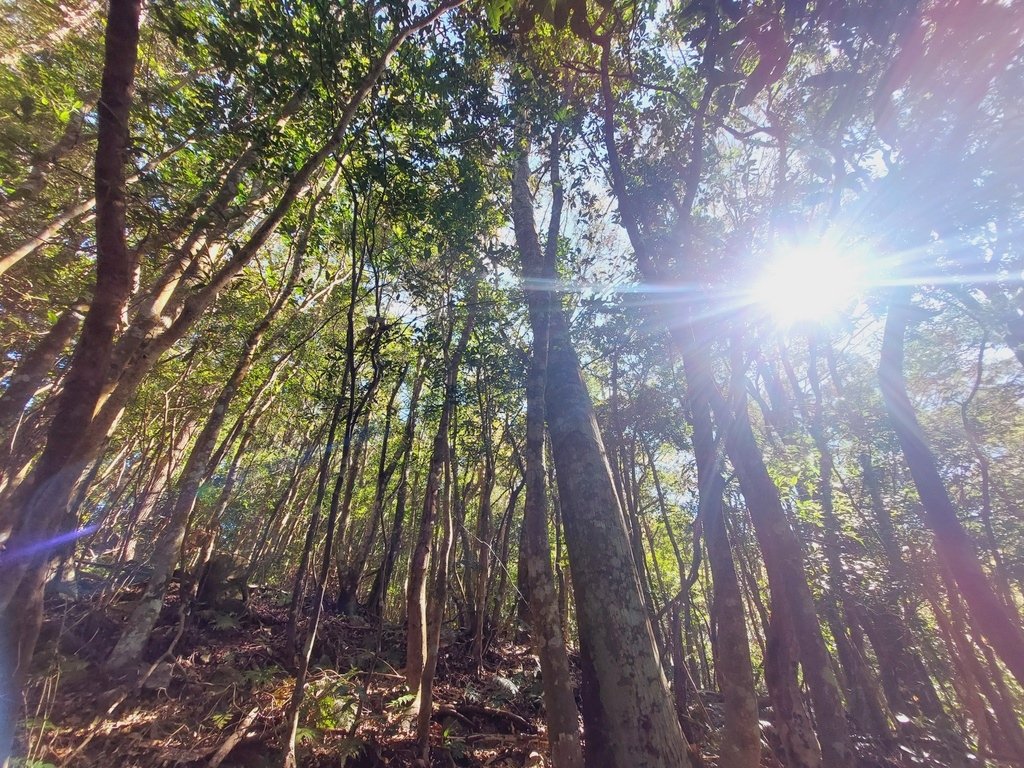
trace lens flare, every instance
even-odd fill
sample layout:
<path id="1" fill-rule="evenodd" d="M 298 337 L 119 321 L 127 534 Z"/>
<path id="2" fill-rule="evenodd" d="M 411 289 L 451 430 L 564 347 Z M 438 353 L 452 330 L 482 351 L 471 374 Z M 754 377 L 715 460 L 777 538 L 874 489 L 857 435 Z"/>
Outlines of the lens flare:
<path id="1" fill-rule="evenodd" d="M 752 290 L 753 301 L 767 313 L 775 324 L 784 328 L 805 324 L 823 323 L 835 318 L 855 300 L 863 287 L 864 276 L 861 262 L 854 254 L 823 243 L 810 246 L 796 246 L 779 253 L 765 268 Z"/>

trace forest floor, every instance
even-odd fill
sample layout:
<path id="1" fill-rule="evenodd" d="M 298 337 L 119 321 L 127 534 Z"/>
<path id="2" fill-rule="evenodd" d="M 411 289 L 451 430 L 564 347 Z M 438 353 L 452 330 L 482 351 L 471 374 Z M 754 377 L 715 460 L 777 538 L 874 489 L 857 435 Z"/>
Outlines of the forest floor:
<path id="1" fill-rule="evenodd" d="M 136 595 L 126 594 L 100 608 L 87 602 L 49 601 L 38 660 L 40 668 L 27 693 L 29 715 L 16 752 L 28 757 L 16 763 L 28 768 L 161 766 L 269 768 L 280 764 L 285 709 L 295 683 L 285 657 L 286 610 L 283 595 L 255 594 L 244 614 L 200 610 L 183 625 L 175 603 L 170 601 L 148 648 L 149 663 L 134 682 L 108 678 L 101 666 Z M 416 757 L 416 746 L 405 725 L 409 700 L 400 670 L 404 653 L 404 634 L 400 626 L 376 626 L 361 619 L 325 615 L 318 634 L 299 735 L 299 764 L 311 768 L 375 768 L 379 766 L 412 766 Z M 504 643 L 488 649 L 483 672 L 477 675 L 468 641 L 446 632 L 437 671 L 432 729 L 432 765 L 538 768 L 548 765 L 539 665 L 527 646 Z M 700 765 L 715 766 L 715 738 L 722 716 L 714 698 L 698 702 L 693 725 L 703 723 Z M 867 747 L 858 762 L 866 766 L 929 765 L 907 750 L 901 760 L 892 760 Z M 780 768 L 770 749 L 764 750 L 763 768 Z"/>
<path id="2" fill-rule="evenodd" d="M 99 663 L 110 650 L 132 601 L 121 599 L 100 610 L 85 603 L 49 602 L 37 663 L 45 659 L 27 694 L 29 716 L 17 752 L 28 756 L 25 766 L 210 766 L 259 768 L 279 765 L 285 710 L 295 682 L 284 657 L 287 610 L 272 594 L 255 595 L 243 616 L 208 610 L 193 615 L 174 646 L 174 658 L 146 666 L 153 671 L 143 685 L 107 678 Z M 299 764 L 311 767 L 411 766 L 416 757 L 415 742 L 405 726 L 408 697 L 400 670 L 405 638 L 401 626 L 374 626 L 361 619 L 325 615 L 318 634 L 299 736 Z M 446 635 L 437 671 L 433 721 L 433 763 L 444 766 L 543 766 L 546 746 L 538 663 L 527 647 L 505 644 L 486 653 L 484 671 L 477 676 L 468 643 Z M 153 663 L 159 661 L 179 630 L 177 606 L 170 602 L 146 654 Z"/>

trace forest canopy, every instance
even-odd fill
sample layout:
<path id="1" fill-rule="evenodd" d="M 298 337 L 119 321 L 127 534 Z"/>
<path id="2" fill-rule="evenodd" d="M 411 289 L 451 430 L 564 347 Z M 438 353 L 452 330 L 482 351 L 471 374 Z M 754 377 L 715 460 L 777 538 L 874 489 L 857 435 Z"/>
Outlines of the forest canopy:
<path id="1" fill-rule="evenodd" d="M 427 0 L 362 3 L 331 0 L 0 0 L 0 682 L 0 761 L 6 765 L 548 765 L 554 768 L 1024 766 L 1024 12 L 1015 0 Z"/>

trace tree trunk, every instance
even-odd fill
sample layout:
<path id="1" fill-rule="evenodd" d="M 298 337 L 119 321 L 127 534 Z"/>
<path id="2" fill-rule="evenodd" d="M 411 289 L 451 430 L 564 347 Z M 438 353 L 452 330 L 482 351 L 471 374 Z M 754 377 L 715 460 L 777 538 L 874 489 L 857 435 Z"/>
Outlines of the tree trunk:
<path id="1" fill-rule="evenodd" d="M 35 395 L 44 385 L 47 377 L 54 368 L 57 359 L 77 333 L 83 318 L 83 307 L 76 305 L 65 310 L 47 333 L 32 350 L 25 354 L 7 382 L 0 399 L 0 431 L 5 437 L 12 434 L 26 407 Z"/>
<path id="2" fill-rule="evenodd" d="M 812 338 L 808 366 L 808 376 L 813 399 L 810 417 L 809 430 L 818 453 L 819 479 L 817 493 L 823 517 L 825 553 L 828 566 L 829 594 L 825 596 L 827 618 L 835 641 L 837 655 L 844 674 L 851 716 L 863 733 L 867 733 L 885 744 L 891 737 L 887 716 L 877 695 L 878 686 L 851 639 L 851 634 L 858 624 L 847 587 L 847 579 L 841 558 L 842 534 L 840 523 L 836 516 L 832 488 L 834 465 L 826 431 L 823 396 L 819 377 L 816 341 Z"/>
<path id="3" fill-rule="evenodd" d="M 479 397 L 482 439 L 484 452 L 480 481 L 480 495 L 475 536 L 476 542 L 475 572 L 469 578 L 473 578 L 472 601 L 470 608 L 470 623 L 472 642 L 472 652 L 478 675 L 483 671 L 483 658 L 485 643 L 488 587 L 490 568 L 491 538 L 491 498 L 495 482 L 495 462 L 489 398 L 481 389 L 478 369 L 477 385 Z"/>
<path id="4" fill-rule="evenodd" d="M 408 368 L 407 363 L 399 376 L 388 403 L 377 471 L 374 500 L 359 543 L 353 552 L 349 553 L 339 581 L 338 611 L 348 615 L 354 615 L 358 608 L 358 587 L 382 522 L 387 487 L 401 460 L 404 450 L 404 444 L 400 444 L 392 461 L 387 463 L 387 453 L 390 440 L 392 419 L 397 396 L 403 385 Z M 410 408 L 415 409 L 418 392 L 414 392 Z"/>
<path id="5" fill-rule="evenodd" d="M 803 674 L 811 693 L 824 763 L 828 766 L 850 766 L 853 759 L 839 685 L 832 669 L 832 662 L 825 645 L 814 602 L 803 569 L 803 555 L 799 542 L 782 506 L 778 490 L 765 465 L 751 428 L 745 398 L 732 410 L 716 392 L 714 406 L 719 423 L 732 423 L 726 432 L 726 449 L 739 479 L 741 490 L 748 506 L 768 575 L 772 607 L 771 629 L 786 636 L 778 642 L 786 646 L 791 634 L 796 643 Z"/>
<path id="6" fill-rule="evenodd" d="M 288 278 L 264 316 L 251 331 L 243 346 L 241 356 L 214 403 L 210 416 L 195 442 L 184 467 L 173 500 L 164 513 L 167 523 L 154 551 L 152 562 L 153 572 L 144 594 L 106 662 L 107 669 L 123 669 L 140 660 L 146 642 L 160 614 L 168 581 L 174 571 L 189 522 L 202 485 L 211 471 L 210 460 L 216 446 L 218 436 L 227 417 L 229 407 L 246 378 L 261 349 L 262 340 L 293 291 L 301 274 L 304 254 L 309 232 L 308 226 L 294 249 L 294 259 Z"/>
<path id="7" fill-rule="evenodd" d="M 374 616 L 381 617 L 396 562 L 400 549 L 406 511 L 409 481 L 409 470 L 412 462 L 418 403 L 425 376 L 421 360 L 417 365 L 418 369 L 411 397 L 403 436 L 401 458 L 401 467 L 396 495 L 395 511 L 388 539 L 385 544 L 381 566 L 375 577 L 368 596 L 366 605 L 369 613 Z"/>
<path id="8" fill-rule="evenodd" d="M 13 684 L 6 685 L 0 703 L 0 763 L 7 760 L 20 687 L 33 653 L 41 621 L 42 590 L 51 548 L 46 545 L 62 522 L 80 474 L 77 451 L 82 435 L 90 423 L 104 384 L 117 329 L 132 292 L 138 257 L 127 247 L 124 184 L 129 136 L 129 115 L 137 60 L 141 0 L 111 0 L 108 14 L 98 124 L 98 139 L 95 165 L 97 258 L 94 294 L 43 451 L 36 468 L 10 500 L 11 508 L 21 508 L 0 564 L 0 624 L 17 630 L 6 633 L 0 655 Z"/>
<path id="9" fill-rule="evenodd" d="M 443 473 L 450 460 L 450 425 L 455 402 L 457 378 L 460 364 L 475 324 L 477 307 L 475 283 L 467 298 L 467 318 L 454 350 L 446 356 L 444 399 L 430 458 L 418 537 L 410 561 L 406 596 L 407 632 L 405 673 L 408 687 L 415 697 L 408 710 L 408 717 L 417 722 L 417 734 L 421 750 L 430 746 L 424 743 L 422 731 L 423 710 L 428 724 L 432 701 L 432 670 L 428 669 L 431 653 L 428 620 L 428 591 L 431 550 L 434 527 L 442 501 Z M 445 563 L 437 562 L 438 573 L 443 568 L 446 574 L 448 549 L 451 537 L 447 536 L 443 552 Z"/>
<path id="10" fill-rule="evenodd" d="M 524 454 L 526 495 L 522 542 L 523 583 L 533 644 L 540 661 L 548 735 L 553 768 L 583 768 L 583 755 L 580 741 L 579 720 L 552 569 L 548 533 L 547 494 L 544 435 L 546 412 L 546 386 L 552 292 L 541 288 L 526 291 L 533 337 L 532 356 L 526 383 L 526 430 Z M 563 195 L 559 179 L 559 134 L 556 128 L 551 141 L 553 209 L 546 250 L 542 257 L 535 229 L 533 209 L 529 194 L 529 153 L 521 146 L 513 178 L 513 198 L 516 202 L 516 231 L 524 280 L 534 280 L 540 286 L 555 273 L 556 241 L 559 229 Z"/>
<path id="11" fill-rule="evenodd" d="M 715 439 L 710 405 L 711 389 L 716 386 L 707 367 L 706 334 L 701 324 L 691 320 L 692 347 L 684 348 L 682 355 L 693 434 L 692 439 L 697 468 L 699 516 L 702 520 L 713 584 L 713 611 L 717 621 L 716 671 L 725 707 L 725 727 L 722 739 L 720 765 L 724 768 L 755 768 L 760 762 L 760 728 L 749 643 L 741 593 L 726 527 L 723 495 L 725 484 L 722 472 L 723 457 L 720 442 Z"/>
<path id="12" fill-rule="evenodd" d="M 596 768 L 681 768 L 691 764 L 655 647 L 653 633 L 643 602 L 623 513 L 620 507 L 595 414 L 563 312 L 556 306 L 551 312 L 547 387 L 545 393 L 547 416 L 574 588 L 584 682 L 583 699 L 587 765 Z M 514 200 L 514 219 L 520 248 L 536 243 L 530 195 L 518 194 Z M 539 261 L 539 255 L 527 256 L 531 261 Z M 543 283 L 531 287 L 551 288 Z"/>
<path id="13" fill-rule="evenodd" d="M 449 447 L 445 452 L 445 461 L 443 468 L 444 478 L 437 502 L 442 522 L 441 538 L 437 543 L 437 555 L 434 559 L 434 578 L 427 598 L 423 664 L 416 696 L 419 702 L 416 723 L 416 738 L 421 759 L 425 764 L 430 765 L 430 725 L 432 714 L 432 696 L 439 652 L 441 628 L 445 611 L 450 563 L 454 541 L 453 519 L 452 515 L 453 481 L 456 469 L 453 465 L 453 453 Z"/>
<path id="14" fill-rule="evenodd" d="M 924 521 L 934 534 L 937 553 L 951 573 L 967 605 L 973 621 L 1018 682 L 1024 685 L 1024 632 L 1018 615 L 1005 606 L 992 586 L 979 561 L 973 542 L 961 523 L 943 482 L 934 456 L 929 448 L 906 389 L 903 370 L 905 336 L 911 313 L 910 296 L 900 291 L 891 301 L 885 328 L 879 371 L 880 385 L 891 425 L 897 436 L 924 510 Z"/>

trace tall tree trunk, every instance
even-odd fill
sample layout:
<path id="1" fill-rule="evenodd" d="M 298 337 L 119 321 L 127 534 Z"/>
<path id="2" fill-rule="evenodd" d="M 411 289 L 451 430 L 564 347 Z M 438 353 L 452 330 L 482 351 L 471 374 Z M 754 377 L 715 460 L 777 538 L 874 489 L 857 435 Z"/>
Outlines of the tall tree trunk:
<path id="1" fill-rule="evenodd" d="M 121 545 L 118 561 L 122 561 L 135 559 L 140 537 L 144 537 L 155 532 L 147 527 L 165 492 L 172 484 L 172 477 L 195 434 L 198 424 L 195 420 L 179 426 L 169 444 L 153 467 L 149 481 L 135 500 L 121 536 Z"/>
<path id="2" fill-rule="evenodd" d="M 767 640 L 764 656 L 765 679 L 773 707 L 776 728 L 788 765 L 815 768 L 822 764 L 822 749 L 803 701 L 797 675 L 799 661 L 798 630 L 783 581 L 786 575 L 784 566 L 780 566 L 781 558 L 773 548 L 766 552 L 763 543 L 761 547 L 767 571 L 772 614 L 766 625 Z M 703 323 L 691 317 L 692 343 L 680 338 L 691 403 L 691 410 L 695 431 L 695 451 L 699 446 L 698 483 L 703 488 L 700 472 L 701 462 L 713 468 L 720 462 L 719 447 L 712 435 L 711 414 L 713 404 L 724 408 L 724 402 L 711 375 L 711 364 L 708 352 L 709 339 Z M 718 580 L 711 546 L 722 547 L 721 536 L 726 535 L 724 514 L 714 515 L 708 521 L 709 555 L 717 589 Z M 725 423 L 724 441 L 738 475 L 749 478 L 750 472 L 744 472 L 733 453 L 737 448 L 729 443 L 733 430 L 729 425 L 728 414 L 718 413 L 719 424 Z M 801 567 L 802 558 L 794 534 L 784 516 L 779 523 L 781 534 L 796 549 L 798 557 L 788 570 L 799 570 L 799 578 L 803 578 Z M 750 488 L 741 481 L 741 487 L 760 540 L 766 527 L 749 500 Z M 764 471 L 771 488 L 761 491 L 777 494 L 773 483 Z M 721 506 L 721 492 L 715 496 Z M 706 482 L 716 482 L 713 474 Z M 815 623 L 812 631 L 821 632 Z M 760 463 L 760 453 L 753 456 Z M 780 504 L 777 513 L 783 516 Z M 701 436 L 697 438 L 699 422 Z"/>
<path id="3" fill-rule="evenodd" d="M 827 618 L 832 632 L 840 665 L 844 674 L 851 715 L 861 731 L 887 743 L 891 736 L 887 717 L 877 693 L 878 685 L 851 639 L 851 634 L 857 626 L 857 619 L 847 587 L 847 579 L 841 558 L 842 534 L 840 523 L 836 516 L 832 486 L 834 464 L 826 430 L 823 397 L 819 375 L 816 339 L 811 339 L 808 367 L 808 377 L 813 399 L 809 422 L 809 430 L 818 453 L 819 480 L 817 494 L 821 508 L 824 527 L 825 554 L 828 565 L 829 594 L 825 596 Z"/>
<path id="4" fill-rule="evenodd" d="M 339 474 L 333 491 L 311 615 L 302 652 L 299 656 L 293 693 L 286 713 L 288 727 L 282 761 L 284 768 L 296 768 L 296 739 L 307 677 L 323 609 L 324 598 L 333 558 L 335 536 L 339 523 L 339 498 L 344 480 L 358 472 L 358 456 L 366 439 L 366 429 L 356 436 L 357 427 L 364 412 L 368 412 L 383 370 L 379 356 L 384 324 L 380 318 L 379 290 L 375 315 L 362 342 L 366 347 L 373 374 L 361 393 L 358 386 L 359 362 L 356 355 L 357 335 L 355 324 L 355 313 L 366 262 L 366 254 L 355 247 L 355 230 L 358 220 L 358 206 L 352 222 L 353 240 L 347 314 L 343 393 L 337 398 L 328 439 L 332 441 L 336 423 L 344 405 L 344 426 Z M 303 573 L 296 576 L 286 641 L 289 653 L 295 646 L 297 620 L 303 588 Z M 325 460 L 321 465 L 321 478 L 318 487 L 318 503 L 322 502 L 329 462 L 329 451 L 325 450 Z M 316 528 L 315 519 L 311 524 L 303 556 L 308 561 Z M 344 504 L 344 515 L 348 513 L 351 496 L 351 485 L 349 485 Z"/>
<path id="5" fill-rule="evenodd" d="M 137 62 L 141 0 L 111 0 L 108 13 L 98 123 L 98 137 L 95 167 L 96 208 L 96 285 L 43 452 L 35 469 L 9 501 L 12 508 L 21 508 L 0 564 L 0 625 L 9 628 L 2 642 L 0 658 L 10 677 L 0 698 L 0 764 L 9 756 L 21 683 L 33 653 L 41 621 L 43 584 L 51 548 L 49 543 L 65 515 L 79 476 L 77 449 L 84 431 L 89 426 L 104 383 L 117 330 L 133 289 L 138 257 L 127 248 L 124 183 L 129 137 L 129 114 Z"/>
<path id="6" fill-rule="evenodd" d="M 976 375 L 970 394 L 961 404 L 961 419 L 968 442 L 979 467 L 981 500 L 980 514 L 989 555 L 992 559 L 994 580 L 1000 596 L 1005 604 L 1010 610 L 1014 610 L 1015 602 L 1005 564 L 992 522 L 992 501 L 990 461 L 983 448 L 979 427 L 976 421 L 970 417 L 969 411 L 971 403 L 976 396 L 982 384 L 986 339 L 983 339 L 979 347 L 976 365 Z"/>
<path id="7" fill-rule="evenodd" d="M 294 578 L 286 631 L 286 657 L 290 660 L 297 654 L 297 632 L 298 618 L 301 611 L 307 572 L 311 560 L 322 513 L 335 445 L 337 432 L 345 408 L 346 398 L 344 391 L 336 395 L 329 420 L 326 439 L 322 451 L 318 470 L 315 497 L 299 562 Z"/>
<path id="8" fill-rule="evenodd" d="M 335 604 L 340 610 L 341 590 L 348 586 L 344 583 L 351 577 L 347 575 L 347 569 L 350 559 L 345 552 L 345 544 L 349 537 L 349 525 L 351 521 L 352 505 L 355 488 L 364 470 L 368 444 L 370 408 L 379 383 L 380 373 L 372 378 L 363 410 L 363 421 L 357 432 L 351 454 L 352 458 L 345 474 L 344 491 L 340 506 L 336 550 L 333 554 L 335 560 L 339 583 L 339 592 Z"/>
<path id="9" fill-rule="evenodd" d="M 342 450 L 342 471 L 339 475 L 332 505 L 327 518 L 327 524 L 316 588 L 313 600 L 313 611 L 308 624 L 303 648 L 298 660 L 298 667 L 292 694 L 285 716 L 288 731 L 285 737 L 285 746 L 282 761 L 283 768 L 295 768 L 296 764 L 295 746 L 301 708 L 304 699 L 305 687 L 323 608 L 324 598 L 332 560 L 332 553 L 338 517 L 337 490 L 349 458 L 355 421 L 351 412 L 346 415 L 346 420 Z"/>
<path id="10" fill-rule="evenodd" d="M 406 363 L 399 376 L 388 402 L 385 423 L 377 469 L 374 500 L 363 533 L 357 546 L 348 556 L 340 578 L 338 604 L 338 610 L 345 614 L 354 615 L 358 607 L 358 587 L 382 522 L 387 487 L 402 458 L 405 444 L 400 445 L 391 461 L 387 462 L 387 453 L 390 441 L 391 427 L 395 404 L 399 392 L 403 386 L 408 368 Z M 411 407 L 415 409 L 418 392 L 413 392 Z"/>
<path id="11" fill-rule="evenodd" d="M 559 173 L 560 135 L 556 128 L 551 143 L 553 210 L 547 245 L 543 255 L 538 243 L 529 188 L 529 155 L 527 147 L 520 145 L 513 178 L 513 197 L 516 207 L 516 232 L 524 281 L 534 281 L 534 286 L 526 291 L 533 337 L 532 355 L 526 383 L 526 431 L 524 453 L 526 495 L 522 539 L 523 583 L 533 644 L 540 660 L 548 735 L 553 768 L 582 768 L 584 764 L 579 727 L 579 716 L 574 695 L 567 651 L 552 570 L 548 531 L 548 513 L 545 453 L 546 386 L 552 292 L 544 283 L 554 276 L 563 196 Z"/>
<path id="12" fill-rule="evenodd" d="M 778 489 L 768 472 L 751 429 L 745 398 L 734 408 L 730 408 L 722 397 L 716 393 L 714 406 L 719 423 L 732 422 L 726 433 L 726 449 L 739 479 L 741 490 L 748 506 L 767 571 L 772 601 L 771 629 L 795 640 L 804 677 L 811 693 L 823 759 L 827 766 L 850 766 L 853 759 L 840 689 L 832 668 L 832 661 L 826 648 L 814 602 L 803 568 L 803 555 L 799 542 L 782 506 Z"/>
<path id="13" fill-rule="evenodd" d="M 551 311 L 547 386 L 545 392 L 548 424 L 574 588 L 584 682 L 583 699 L 587 765 L 597 768 L 660 767 L 680 768 L 691 764 L 655 646 L 653 632 L 644 606 L 628 534 L 593 407 L 563 312 L 556 305 Z M 513 216 L 520 248 L 537 242 L 530 195 L 518 194 L 514 200 Z"/>
<path id="14" fill-rule="evenodd" d="M 1024 684 L 1024 632 L 1019 615 L 1004 604 L 992 586 L 980 563 L 973 542 L 961 523 L 943 482 L 934 456 L 929 448 L 906 389 L 903 370 L 905 337 L 911 314 L 910 296 L 904 290 L 893 295 L 885 327 L 879 372 L 880 385 L 891 425 L 897 436 L 923 507 L 925 522 L 934 534 L 937 553 L 951 573 L 969 609 L 972 620 L 1019 683 Z"/>
<path id="15" fill-rule="evenodd" d="M 407 630 L 405 674 L 408 686 L 415 696 L 408 710 L 408 718 L 417 722 L 418 740 L 422 749 L 426 747 L 421 730 L 422 712 L 426 710 L 427 724 L 432 704 L 432 672 L 425 667 L 429 661 L 431 638 L 428 631 L 428 591 L 432 541 L 444 484 L 443 472 L 450 459 L 450 425 L 455 402 L 458 371 L 475 324 L 477 307 L 475 282 L 467 298 L 467 319 L 454 349 L 447 354 L 443 403 L 430 458 L 419 531 L 410 562 L 406 596 Z M 447 569 L 447 564 L 437 563 L 437 569 Z M 442 554 L 447 559 L 448 552 L 446 548 Z"/>
<path id="16" fill-rule="evenodd" d="M 938 724 L 939 729 L 945 733 L 952 749 L 964 759 L 964 745 L 947 713 L 919 652 L 914 646 L 914 627 L 915 609 L 906 596 L 917 588 L 910 578 L 888 509 L 884 502 L 878 469 L 874 467 L 868 453 L 860 456 L 864 485 L 867 490 L 879 537 L 886 555 L 894 583 L 887 586 L 877 603 L 864 606 L 862 623 L 875 650 L 883 689 L 893 713 L 905 713 L 913 720 L 919 713 Z"/>
<path id="17" fill-rule="evenodd" d="M 712 388 L 716 387 L 707 364 L 707 334 L 702 324 L 691 318 L 690 329 L 691 343 L 682 350 L 683 365 L 687 383 L 687 395 L 693 431 L 692 439 L 697 468 L 699 515 L 702 520 L 713 584 L 713 609 L 717 622 L 716 669 L 725 707 L 726 722 L 722 740 L 720 764 L 723 768 L 754 768 L 760 762 L 760 740 L 759 717 L 748 636 L 741 593 L 725 521 L 722 445 L 715 439 L 710 403 Z"/>
<path id="18" fill-rule="evenodd" d="M 765 552 L 773 604 L 765 671 L 784 741 L 790 734 L 789 760 L 797 765 L 818 766 L 822 759 L 796 686 L 797 611 L 789 604 L 791 597 L 804 608 L 801 632 L 809 633 L 803 643 L 810 651 L 806 675 L 817 677 L 820 704 L 819 721 L 828 743 L 830 767 L 847 768 L 852 762 L 842 707 L 837 705 L 838 686 L 820 678 L 831 671 L 807 583 L 803 576 L 800 548 L 779 501 L 778 492 L 765 468 L 744 410 L 742 417 L 730 413 L 712 378 L 707 338 L 698 345 L 691 344 L 693 336 L 702 330 L 693 327 L 697 312 L 709 307 L 690 306 L 677 308 L 689 315 L 689 329 L 674 318 L 666 323 L 677 350 L 695 355 L 692 367 L 706 378 L 698 385 L 706 397 L 725 440 L 727 452 L 741 480 L 741 487 L 758 530 L 758 538 L 767 540 L 769 551 Z M 687 169 L 686 201 L 680 201 L 677 229 L 680 236 L 677 247 L 686 255 L 685 275 L 680 275 L 675 252 L 666 254 L 648 242 L 619 157 L 615 133 L 615 102 L 610 73 L 611 45 L 606 42 L 601 51 L 601 83 L 603 110 L 603 136 L 614 190 L 622 220 L 635 253 L 638 267 L 644 278 L 654 284 L 671 283 L 683 277 L 696 284 L 698 254 L 694 252 L 692 237 L 692 208 L 700 182 L 704 152 L 704 121 L 713 90 L 706 89 L 693 131 L 691 164 Z M 787 543 L 789 562 L 776 556 L 777 550 L 770 527 Z M 749 438 L 734 427 L 735 420 L 746 426 Z"/>
<path id="19" fill-rule="evenodd" d="M 495 482 L 495 460 L 489 396 L 487 387 L 481 387 L 480 371 L 487 360 L 483 360 L 477 371 L 477 386 L 480 411 L 482 440 L 484 453 L 480 481 L 480 497 L 477 515 L 475 571 L 469 578 L 473 578 L 472 601 L 470 608 L 470 624 L 472 640 L 472 652 L 478 675 L 483 671 L 483 658 L 485 642 L 488 588 L 490 568 L 491 538 L 491 498 Z"/>
<path id="20" fill-rule="evenodd" d="M 284 489 L 276 502 L 266 517 L 261 533 L 257 536 L 247 562 L 246 579 L 251 581 L 257 572 L 265 554 L 268 542 L 272 537 L 274 531 L 283 529 L 287 522 L 282 516 L 281 512 L 294 502 L 302 475 L 311 462 L 313 454 L 312 445 L 318 438 L 303 437 L 299 447 L 299 453 L 295 460 L 294 465 Z"/>
<path id="21" fill-rule="evenodd" d="M 454 540 L 454 531 L 452 510 L 454 482 L 457 470 L 453 462 L 454 454 L 449 445 L 443 468 L 444 477 L 437 501 L 442 523 L 442 529 L 434 561 L 434 577 L 427 596 L 423 664 L 416 696 L 419 702 L 416 724 L 416 738 L 421 759 L 425 764 L 430 765 L 430 724 L 432 715 L 433 686 L 439 654 L 441 628 L 448 594 L 448 583 Z"/>

